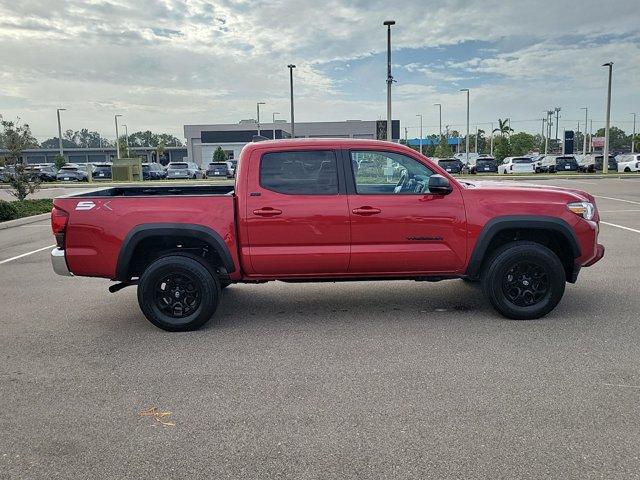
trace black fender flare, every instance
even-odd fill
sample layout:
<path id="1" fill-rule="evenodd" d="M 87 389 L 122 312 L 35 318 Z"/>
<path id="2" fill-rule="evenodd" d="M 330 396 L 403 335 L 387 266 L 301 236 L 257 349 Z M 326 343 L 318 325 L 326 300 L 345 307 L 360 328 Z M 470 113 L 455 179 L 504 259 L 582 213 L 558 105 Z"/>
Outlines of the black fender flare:
<path id="1" fill-rule="evenodd" d="M 559 218 L 546 216 L 512 215 L 514 216 L 503 216 L 494 218 L 486 223 L 479 235 L 470 258 L 465 275 L 472 278 L 478 276 L 489 246 L 494 237 L 502 231 L 513 229 L 525 229 L 546 230 L 555 232 L 561 234 L 566 241 L 570 248 L 574 258 L 580 257 L 581 253 L 580 245 L 574 232 L 570 226 L 563 220 Z"/>
<path id="2" fill-rule="evenodd" d="M 166 237 L 177 236 L 195 238 L 203 241 L 212 247 L 222 260 L 224 266 L 228 273 L 235 271 L 235 266 L 229 249 L 221 236 L 215 231 L 208 227 L 196 224 L 178 223 L 151 223 L 136 226 L 127 234 L 122 243 L 120 250 L 116 267 L 116 280 L 125 281 L 129 280 L 128 276 L 128 272 L 133 253 L 138 244 L 146 238 L 154 236 L 161 236 Z"/>

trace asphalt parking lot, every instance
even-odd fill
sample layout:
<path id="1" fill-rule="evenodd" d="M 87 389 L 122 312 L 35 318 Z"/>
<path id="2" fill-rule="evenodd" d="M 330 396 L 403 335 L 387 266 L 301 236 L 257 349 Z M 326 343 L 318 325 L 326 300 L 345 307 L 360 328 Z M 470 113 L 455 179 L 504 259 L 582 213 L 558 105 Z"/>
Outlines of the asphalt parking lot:
<path id="1" fill-rule="evenodd" d="M 226 290 L 216 320 L 197 332 L 170 334 L 153 327 L 139 311 L 134 287 L 110 295 L 107 280 L 57 277 L 51 269 L 47 247 L 54 244 L 47 221 L 0 231 L 1 346 L 0 478 L 388 478 L 637 478 L 640 474 L 640 254 L 640 179 L 574 179 L 539 180 L 551 184 L 583 189 L 595 195 L 603 219 L 600 238 L 608 250 L 602 262 L 582 271 L 577 284 L 568 286 L 559 308 L 540 321 L 515 322 L 498 317 L 475 287 L 458 280 L 432 284 L 408 281 L 371 283 L 235 285 Z M 138 413 L 152 406 L 171 413 L 168 426 Z M 43 248 L 40 252 L 12 260 L 5 260 Z"/>

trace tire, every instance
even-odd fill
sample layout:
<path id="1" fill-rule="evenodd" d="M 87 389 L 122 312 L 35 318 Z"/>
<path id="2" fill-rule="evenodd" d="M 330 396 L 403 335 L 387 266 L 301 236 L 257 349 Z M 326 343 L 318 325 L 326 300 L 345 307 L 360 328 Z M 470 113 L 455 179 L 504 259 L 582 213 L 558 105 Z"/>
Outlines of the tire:
<path id="1" fill-rule="evenodd" d="M 624 172 L 628 172 L 627 173 L 631 172 L 631 169 L 628 167 L 627 166 L 624 170 Z"/>
<path id="2" fill-rule="evenodd" d="M 481 281 L 484 294 L 496 310 L 505 317 L 516 320 L 524 320 L 535 319 L 542 317 L 554 309 L 561 299 L 565 291 L 566 276 L 564 268 L 556 254 L 543 245 L 534 242 L 518 241 L 504 245 L 495 251 L 483 269 Z M 518 281 L 519 276 L 524 280 Z"/>
<path id="3" fill-rule="evenodd" d="M 217 276 L 214 271 L 196 257 L 189 254 L 178 253 L 161 257 L 150 264 L 145 270 L 139 280 L 137 293 L 139 305 L 146 318 L 157 327 L 167 331 L 188 331 L 197 329 L 210 320 L 217 308 L 221 294 L 221 287 Z M 181 298 L 170 306 L 169 303 L 175 298 Z"/>

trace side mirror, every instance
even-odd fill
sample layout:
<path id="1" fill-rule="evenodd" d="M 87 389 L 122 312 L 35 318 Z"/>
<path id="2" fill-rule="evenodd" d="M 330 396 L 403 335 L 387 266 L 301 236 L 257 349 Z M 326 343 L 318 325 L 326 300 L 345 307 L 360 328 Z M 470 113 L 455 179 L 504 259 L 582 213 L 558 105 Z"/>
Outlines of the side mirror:
<path id="1" fill-rule="evenodd" d="M 428 187 L 429 193 L 437 195 L 446 195 L 452 192 L 453 190 L 448 179 L 440 174 L 434 174 L 429 177 Z"/>

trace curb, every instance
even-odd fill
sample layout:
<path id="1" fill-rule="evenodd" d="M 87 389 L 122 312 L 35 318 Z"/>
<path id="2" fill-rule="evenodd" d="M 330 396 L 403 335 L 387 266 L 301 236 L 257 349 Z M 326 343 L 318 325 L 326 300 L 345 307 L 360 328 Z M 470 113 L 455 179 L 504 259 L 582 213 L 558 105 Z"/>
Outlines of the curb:
<path id="1" fill-rule="evenodd" d="M 0 230 L 6 229 L 23 225 L 37 222 L 42 220 L 49 219 L 51 214 L 49 213 L 45 213 L 43 214 L 35 215 L 18 219 L 2 222 L 0 222 Z"/>

